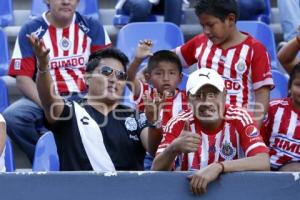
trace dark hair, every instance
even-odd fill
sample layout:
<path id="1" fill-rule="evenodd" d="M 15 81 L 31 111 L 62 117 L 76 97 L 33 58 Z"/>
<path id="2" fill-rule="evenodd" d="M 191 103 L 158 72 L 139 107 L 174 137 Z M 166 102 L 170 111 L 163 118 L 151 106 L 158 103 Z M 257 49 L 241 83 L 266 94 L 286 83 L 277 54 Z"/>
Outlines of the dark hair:
<path id="1" fill-rule="evenodd" d="M 124 68 L 125 73 L 126 71 L 126 67 L 129 61 L 127 56 L 121 51 L 119 49 L 113 48 L 105 48 L 105 49 L 92 53 L 89 57 L 89 61 L 87 64 L 86 72 L 93 72 L 96 67 L 98 67 L 101 60 L 101 59 L 108 58 L 113 58 L 121 62 Z"/>
<path id="2" fill-rule="evenodd" d="M 169 50 L 162 50 L 155 52 L 150 58 L 148 63 L 147 72 L 149 73 L 158 66 L 158 63 L 163 61 L 170 62 L 176 64 L 178 69 L 181 74 L 182 70 L 182 67 L 181 62 L 178 56 L 173 52 Z"/>
<path id="3" fill-rule="evenodd" d="M 296 76 L 296 74 L 300 73 L 300 63 L 296 64 L 293 68 L 292 73 L 291 71 L 290 76 L 288 84 L 288 89 L 290 89 L 293 82 Z"/>
<path id="4" fill-rule="evenodd" d="M 195 12 L 197 16 L 199 16 L 204 13 L 211 15 L 212 15 L 218 18 L 222 21 L 224 22 L 226 17 L 231 13 L 235 14 L 236 16 L 236 20 L 238 19 L 239 15 L 239 7 L 236 1 L 237 0 L 197 0 L 196 4 L 195 5 Z"/>

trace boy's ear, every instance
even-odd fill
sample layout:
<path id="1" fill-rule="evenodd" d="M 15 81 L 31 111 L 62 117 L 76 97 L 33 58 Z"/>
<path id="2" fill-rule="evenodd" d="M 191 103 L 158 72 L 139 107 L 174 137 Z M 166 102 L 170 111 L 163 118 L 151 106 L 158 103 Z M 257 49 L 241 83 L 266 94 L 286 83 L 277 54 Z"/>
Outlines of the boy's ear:
<path id="1" fill-rule="evenodd" d="M 230 24 L 236 24 L 237 17 L 236 16 L 234 13 L 229 13 L 227 17 L 227 21 L 228 20 Z"/>
<path id="2" fill-rule="evenodd" d="M 144 72 L 145 81 L 148 82 L 150 81 L 150 76 L 149 72 Z"/>

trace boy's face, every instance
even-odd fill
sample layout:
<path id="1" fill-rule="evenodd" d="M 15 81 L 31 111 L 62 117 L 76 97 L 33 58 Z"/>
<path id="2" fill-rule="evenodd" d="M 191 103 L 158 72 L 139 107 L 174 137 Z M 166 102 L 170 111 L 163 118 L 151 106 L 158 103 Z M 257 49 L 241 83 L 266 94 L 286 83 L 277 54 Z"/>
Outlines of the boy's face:
<path id="1" fill-rule="evenodd" d="M 158 62 L 158 64 L 150 73 L 150 81 L 153 85 L 153 87 L 157 89 L 158 93 L 162 94 L 166 91 L 172 94 L 174 94 L 178 84 L 181 82 L 182 78 L 182 74 L 179 72 L 178 67 L 175 63 L 170 62 L 166 61 L 160 61 L 162 62 Z"/>
<path id="2" fill-rule="evenodd" d="M 203 32 L 209 39 L 211 41 L 215 44 L 218 45 L 220 45 L 224 43 L 229 39 L 230 35 L 232 32 L 232 25 L 235 24 L 234 20 L 232 24 L 232 19 L 228 17 L 226 18 L 224 22 L 220 19 L 214 16 L 209 14 L 204 13 L 198 16 L 198 17 L 200 24 L 203 28 Z"/>
<path id="3" fill-rule="evenodd" d="M 294 104 L 296 108 L 300 108 L 300 73 L 297 73 L 291 85 L 290 91 L 293 102 L 293 104 Z"/>

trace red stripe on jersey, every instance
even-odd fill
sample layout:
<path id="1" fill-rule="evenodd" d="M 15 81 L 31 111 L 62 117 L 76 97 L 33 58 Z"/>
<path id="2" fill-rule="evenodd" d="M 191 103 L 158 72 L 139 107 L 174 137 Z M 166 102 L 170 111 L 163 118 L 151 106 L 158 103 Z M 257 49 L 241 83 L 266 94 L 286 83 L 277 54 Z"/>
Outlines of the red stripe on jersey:
<path id="1" fill-rule="evenodd" d="M 207 42 L 201 45 L 202 47 L 201 46 L 201 51 L 199 52 L 198 60 L 198 68 L 200 67 L 204 67 L 206 66 L 202 66 L 201 63 L 201 59 L 199 59 L 200 58 L 202 58 L 205 50 L 207 48 L 208 44 L 209 41 L 205 41 Z"/>
<path id="2" fill-rule="evenodd" d="M 280 165 L 286 164 L 292 160 L 292 157 L 285 155 L 282 156 L 278 159 L 276 163 L 278 164 L 282 164 Z"/>
<path id="3" fill-rule="evenodd" d="M 279 132 L 280 133 L 286 133 L 288 132 L 288 128 L 290 124 L 289 123 L 291 118 L 291 114 L 293 113 L 289 112 L 283 112 L 283 114 L 280 121 Z M 285 119 L 290 119 L 286 121 L 287 120 L 282 120 Z"/>
<path id="4" fill-rule="evenodd" d="M 207 68 L 212 68 L 212 61 L 215 54 L 216 48 L 216 46 L 214 45 L 212 45 L 211 50 L 208 55 L 206 65 Z"/>
<path id="5" fill-rule="evenodd" d="M 59 93 L 67 93 L 69 92 L 68 89 L 67 85 L 63 77 L 60 72 L 59 68 L 55 68 L 54 71 L 55 69 L 55 75 L 58 89 Z"/>
<path id="6" fill-rule="evenodd" d="M 78 47 L 79 35 L 79 26 L 80 25 L 76 24 L 74 26 L 74 47 L 73 45 L 74 49 L 73 47 L 73 53 L 76 55 L 78 51 Z"/>
<path id="7" fill-rule="evenodd" d="M 247 102 L 249 101 L 249 96 L 248 98 L 249 93 L 248 80 L 250 72 L 250 68 L 253 66 L 248 66 L 247 69 L 243 75 L 242 83 L 243 85 L 243 95 L 242 106 L 246 106 L 251 102 Z M 251 60 L 251 51 L 249 50 L 247 54 L 246 61 L 246 62 L 250 60 Z"/>
<path id="8" fill-rule="evenodd" d="M 100 50 L 110 47 L 112 47 L 112 44 L 109 44 L 105 45 L 91 45 L 91 53 L 93 53 Z"/>
<path id="9" fill-rule="evenodd" d="M 82 44 L 83 54 L 86 50 L 87 44 L 87 36 L 88 35 L 84 34 L 83 42 Z"/>
<path id="10" fill-rule="evenodd" d="M 54 57 L 57 57 L 58 55 L 58 50 L 57 41 L 56 28 L 54 26 L 50 25 L 49 28 L 49 30 L 51 42 L 53 49 L 53 53 Z"/>
<path id="11" fill-rule="evenodd" d="M 79 91 L 83 91 L 83 90 L 85 86 L 85 85 L 84 81 L 80 78 L 76 74 L 72 69 L 66 68 L 67 73 L 71 76 L 74 81 L 79 89 L 81 90 Z"/>
<path id="12" fill-rule="evenodd" d="M 237 78 L 237 74 L 236 67 L 234 66 L 238 65 L 239 60 L 240 56 L 233 56 L 232 62 L 231 66 L 232 66 L 230 69 L 230 76 L 232 79 L 236 79 Z M 235 95 L 230 95 L 230 104 L 235 105 L 237 102 L 237 96 Z M 241 54 L 242 46 L 238 46 L 236 49 L 234 54 L 236 55 L 240 55 Z"/>
<path id="13" fill-rule="evenodd" d="M 65 38 L 69 39 L 69 27 L 65 28 L 63 30 L 63 38 Z M 69 54 L 69 50 L 64 50 L 63 55 L 66 56 Z"/>
<path id="14" fill-rule="evenodd" d="M 192 163 L 192 167 L 191 165 L 192 169 L 200 169 L 200 162 L 201 148 L 197 148 L 199 149 L 194 153 L 194 157 Z"/>
<path id="15" fill-rule="evenodd" d="M 225 61 L 221 58 L 226 57 L 226 55 L 224 51 L 222 51 L 221 54 L 221 56 L 218 62 L 218 66 L 217 71 L 220 75 L 223 75 L 225 67 Z"/>

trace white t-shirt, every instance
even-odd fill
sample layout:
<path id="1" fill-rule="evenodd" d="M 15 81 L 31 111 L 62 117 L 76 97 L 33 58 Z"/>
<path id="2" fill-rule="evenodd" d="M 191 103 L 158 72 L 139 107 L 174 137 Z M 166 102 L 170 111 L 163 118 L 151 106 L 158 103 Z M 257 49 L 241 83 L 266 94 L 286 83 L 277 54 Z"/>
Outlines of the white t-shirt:
<path id="1" fill-rule="evenodd" d="M 0 172 L 5 172 L 6 171 L 5 164 L 4 156 L 5 154 L 5 149 L 4 147 L 2 154 L 0 156 Z M 0 123 L 5 123 L 5 121 L 2 115 L 0 113 Z"/>

